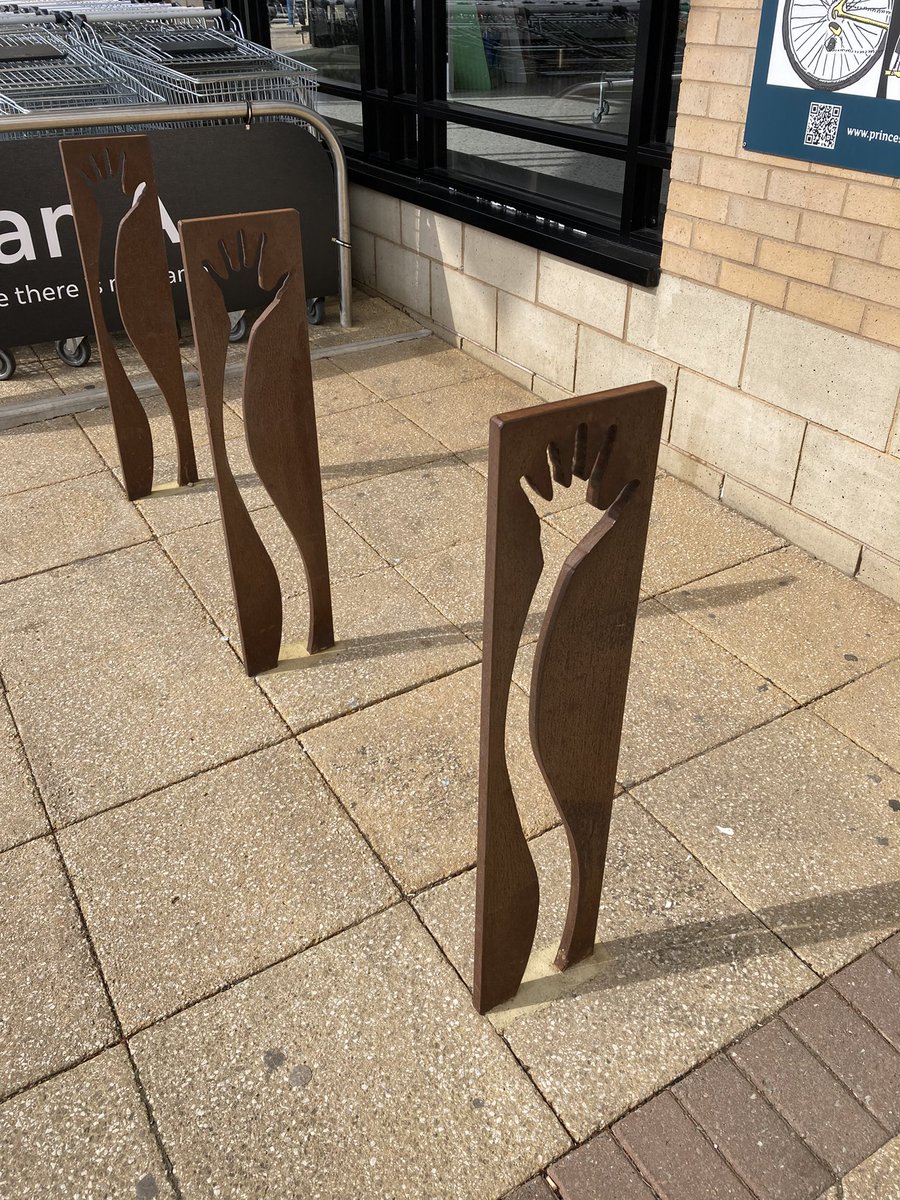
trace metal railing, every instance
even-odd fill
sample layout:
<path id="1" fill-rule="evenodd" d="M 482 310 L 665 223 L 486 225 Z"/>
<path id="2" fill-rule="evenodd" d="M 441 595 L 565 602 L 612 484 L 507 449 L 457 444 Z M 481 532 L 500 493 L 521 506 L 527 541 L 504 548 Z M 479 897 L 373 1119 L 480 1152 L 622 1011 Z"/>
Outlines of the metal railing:
<path id="1" fill-rule="evenodd" d="M 328 121 L 317 113 L 301 104 L 279 100 L 262 100 L 254 102 L 213 102 L 172 105 L 154 105 L 77 108 L 30 112 L 22 115 L 0 116 L 0 135 L 20 133 L 52 133 L 75 129 L 189 123 L 204 121 L 242 121 L 249 130 L 256 117 L 286 117 L 312 126 L 322 137 L 334 161 L 337 198 L 339 274 L 340 321 L 343 327 L 352 325 L 352 281 L 349 194 L 346 160 L 342 145 Z"/>

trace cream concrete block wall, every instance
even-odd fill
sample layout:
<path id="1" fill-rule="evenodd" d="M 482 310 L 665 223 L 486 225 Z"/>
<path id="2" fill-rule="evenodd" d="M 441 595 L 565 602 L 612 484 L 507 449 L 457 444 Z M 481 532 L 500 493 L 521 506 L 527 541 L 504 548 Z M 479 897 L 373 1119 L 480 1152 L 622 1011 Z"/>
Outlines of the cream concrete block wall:
<path id="1" fill-rule="evenodd" d="M 783 279 L 771 300 L 730 294 L 715 286 L 665 272 L 657 289 L 640 288 L 473 227 L 451 222 L 365 189 L 353 188 L 354 269 L 358 280 L 402 306 L 435 332 L 547 399 L 654 379 L 664 383 L 670 393 L 659 463 L 667 470 L 779 532 L 816 555 L 883 592 L 900 598 L 900 349 L 789 311 L 780 303 L 793 284 Z M 743 217 L 765 227 L 765 214 L 744 206 Z M 802 225 L 799 213 L 778 227 L 783 231 Z"/>

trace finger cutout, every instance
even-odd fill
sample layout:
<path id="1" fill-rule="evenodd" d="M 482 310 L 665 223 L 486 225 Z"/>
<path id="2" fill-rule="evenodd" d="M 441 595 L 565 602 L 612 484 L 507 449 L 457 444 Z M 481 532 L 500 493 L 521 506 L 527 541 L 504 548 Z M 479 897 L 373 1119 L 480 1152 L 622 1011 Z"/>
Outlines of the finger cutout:
<path id="1" fill-rule="evenodd" d="M 262 260 L 263 252 L 266 240 L 266 233 L 262 232 L 259 238 L 252 267 L 257 273 L 260 284 L 262 284 Z"/>
<path id="2" fill-rule="evenodd" d="M 573 455 L 572 460 L 572 469 L 573 475 L 580 479 L 586 479 L 588 475 L 587 466 L 588 432 L 587 423 L 582 422 L 576 429 Z"/>
<path id="3" fill-rule="evenodd" d="M 574 430 L 562 438 L 556 448 L 558 463 L 557 473 L 555 477 L 557 482 L 562 486 L 567 487 L 571 486 L 573 462 L 575 453 L 576 431 Z"/>
<path id="4" fill-rule="evenodd" d="M 525 474 L 525 480 L 537 495 L 548 501 L 552 500 L 553 494 L 553 486 L 547 452 L 543 450 L 536 458 L 533 464 Z"/>
<path id="5" fill-rule="evenodd" d="M 611 457 L 617 434 L 617 428 L 614 424 L 607 429 L 605 438 L 600 450 L 597 455 L 591 471 L 586 492 L 586 502 L 595 507 L 601 507 L 600 498 L 603 480 Z"/>

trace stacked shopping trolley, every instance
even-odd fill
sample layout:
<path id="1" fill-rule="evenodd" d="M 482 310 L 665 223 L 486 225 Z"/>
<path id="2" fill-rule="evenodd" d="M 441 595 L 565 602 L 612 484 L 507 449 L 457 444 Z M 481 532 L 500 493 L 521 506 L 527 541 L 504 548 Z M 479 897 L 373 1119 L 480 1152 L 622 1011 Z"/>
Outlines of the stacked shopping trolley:
<path id="1" fill-rule="evenodd" d="M 244 39 L 239 24 L 230 12 L 171 4 L 131 3 L 127 0 L 83 0 L 74 4 L 59 0 L 45 0 L 41 3 L 0 4 L 0 115 L 14 115 L 55 108 L 110 107 L 110 126 L 91 133 L 116 131 L 115 106 L 183 104 L 230 101 L 283 100 L 315 109 L 316 77 L 313 68 Z M 68 336 L 56 341 L 57 351 L 64 362 L 76 367 L 87 362 L 91 351 L 85 336 Z M 11 349 L 0 350 L 0 380 L 12 377 L 16 364 Z M 310 302 L 310 320 L 320 320 L 325 303 L 318 297 Z M 43 135 L 0 132 L 0 140 L 25 139 Z M 234 326 L 235 337 L 243 336 L 244 328 L 238 318 Z M 65 136 L 79 132 L 68 127 Z M 198 123 L 206 123 L 198 111 Z"/>

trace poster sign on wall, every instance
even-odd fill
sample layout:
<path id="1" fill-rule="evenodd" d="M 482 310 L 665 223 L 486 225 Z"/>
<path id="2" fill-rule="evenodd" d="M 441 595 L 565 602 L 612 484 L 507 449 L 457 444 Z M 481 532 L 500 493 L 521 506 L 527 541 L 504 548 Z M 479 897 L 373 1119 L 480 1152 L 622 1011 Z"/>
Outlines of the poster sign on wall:
<path id="1" fill-rule="evenodd" d="M 748 150 L 886 175 L 900 177 L 900 0 L 764 0 L 748 113 L 744 145 Z"/>

